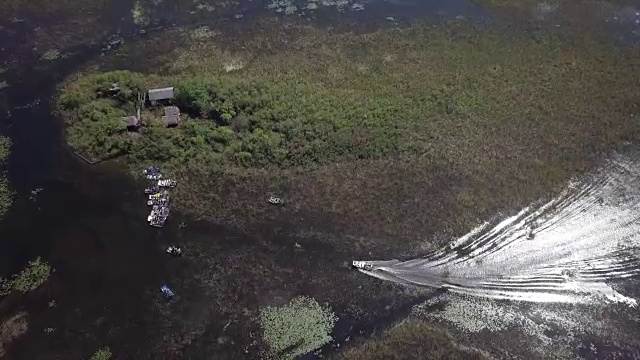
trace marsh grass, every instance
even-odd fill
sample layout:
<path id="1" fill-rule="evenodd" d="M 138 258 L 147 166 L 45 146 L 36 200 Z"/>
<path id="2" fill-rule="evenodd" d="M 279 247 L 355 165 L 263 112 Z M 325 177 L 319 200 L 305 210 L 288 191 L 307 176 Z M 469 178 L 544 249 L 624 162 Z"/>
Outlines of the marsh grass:
<path id="1" fill-rule="evenodd" d="M 263 332 L 263 339 L 267 343 L 274 358 L 279 359 L 293 359 L 298 356 L 308 353 L 331 341 L 331 333 L 337 318 L 328 306 L 322 306 L 313 299 L 306 297 L 298 297 L 293 299 L 287 304 L 281 307 L 267 307 L 262 309 L 260 313 L 260 322 Z"/>
<path id="2" fill-rule="evenodd" d="M 409 319 L 395 326 L 382 336 L 352 347 L 336 358 L 352 360 L 385 360 L 420 359 L 443 360 L 476 360 L 487 359 L 482 354 L 471 349 L 460 347 L 445 333 L 420 320 Z"/>

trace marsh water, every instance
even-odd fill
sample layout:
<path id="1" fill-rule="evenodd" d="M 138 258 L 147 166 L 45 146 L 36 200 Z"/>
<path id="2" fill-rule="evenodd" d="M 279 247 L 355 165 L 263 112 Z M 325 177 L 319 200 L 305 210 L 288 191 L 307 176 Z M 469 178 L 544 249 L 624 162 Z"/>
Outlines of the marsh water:
<path id="1" fill-rule="evenodd" d="M 120 1 L 105 15 L 106 24 L 98 41 L 65 50 L 68 56 L 49 62 L 40 61 L 21 46 L 39 24 L 27 19 L 4 23 L 0 36 L 4 49 L 1 59 L 13 64 L 2 77 L 10 86 L 0 91 L 2 99 L 1 124 L 3 133 L 10 136 L 14 144 L 7 170 L 13 187 L 17 193 L 15 204 L 2 222 L 0 232 L 0 274 L 16 273 L 30 259 L 41 256 L 56 270 L 46 285 L 27 296 L 11 296 L 3 300 L 0 310 L 4 315 L 23 310 L 28 313 L 29 331 L 8 348 L 8 359 L 85 358 L 101 345 L 109 345 L 117 358 L 147 358 L 162 343 L 170 345 L 165 355 L 170 358 L 179 352 L 197 356 L 199 350 L 183 350 L 193 340 L 195 349 L 207 349 L 197 341 L 225 342 L 221 334 L 234 319 L 223 313 L 215 324 L 200 323 L 200 318 L 213 312 L 207 293 L 190 277 L 199 270 L 188 258 L 202 259 L 207 251 L 216 252 L 211 256 L 223 266 L 234 265 L 240 275 L 217 279 L 221 283 L 233 278 L 234 283 L 219 289 L 237 293 L 248 302 L 261 295 L 246 293 L 270 290 L 243 283 L 243 259 L 269 258 L 280 267 L 299 270 L 298 281 L 314 284 L 314 277 L 321 276 L 334 288 L 348 270 L 341 266 L 352 254 L 334 253 L 331 247 L 285 236 L 281 224 L 266 224 L 262 232 L 248 234 L 200 222 L 193 222 L 179 214 L 175 214 L 163 230 L 151 229 L 145 221 L 146 211 L 140 184 L 135 184 L 117 164 L 106 163 L 90 166 L 74 156 L 64 142 L 60 120 L 52 116 L 49 102 L 60 80 L 101 55 L 110 36 L 117 35 L 131 42 L 142 36 L 130 18 L 132 2 Z M 458 264 L 448 270 L 450 278 L 483 280 L 470 284 L 448 283 L 450 288 L 487 290 L 487 286 L 517 288 L 528 284 L 499 277 L 509 262 L 494 257 L 483 260 L 486 274 L 479 276 L 464 266 L 464 259 L 481 259 L 470 255 L 475 251 L 495 252 L 497 248 L 522 242 L 522 231 L 512 227 L 510 231 L 459 242 L 456 249 L 465 251 L 463 255 L 448 250 L 436 256 L 440 264 Z M 374 22 L 390 23 L 408 15 L 484 16 L 482 9 L 467 2 L 376 2 L 341 7 L 347 12 L 323 9 L 314 21 L 330 21 L 332 16 L 358 24 L 369 18 Z M 540 249 L 532 245 L 527 264 L 508 271 L 520 271 L 529 285 L 535 276 L 557 289 L 562 280 L 549 269 L 556 263 L 579 265 L 577 276 L 608 275 L 598 269 L 599 260 L 555 258 L 537 263 Z M 151 12 L 154 31 L 163 31 L 177 25 L 203 24 L 208 14 L 177 15 L 168 8 L 158 6 Z M 227 21 L 240 21 L 236 14 L 245 14 L 243 22 L 264 11 L 292 12 L 290 5 L 246 4 L 225 14 Z M 618 213 L 613 208 L 606 219 L 620 221 L 628 227 L 616 236 L 622 240 L 637 241 L 631 234 L 634 207 Z M 563 231 L 565 222 L 550 219 L 551 226 L 541 228 L 533 244 L 553 242 L 557 231 Z M 178 295 L 178 305 L 172 308 L 161 302 L 158 289 L 164 282 L 174 287 Z M 381 317 L 356 326 L 345 322 L 338 324 L 338 337 L 349 338 L 352 332 L 377 325 Z M 382 318 L 387 324 L 407 311 L 407 307 L 431 295 L 394 302 L 395 315 Z M 185 244 L 185 259 L 169 260 L 163 250 L 165 246 L 175 242 Z M 373 313 L 389 307 L 390 298 L 362 300 Z M 557 217 L 588 216 L 581 207 L 566 206 L 568 213 L 556 212 Z M 617 271 L 631 274 L 636 269 L 620 254 Z M 603 245 L 593 233 L 580 243 L 582 250 L 591 245 Z M 415 283 L 427 281 L 421 270 L 404 277 Z M 534 211 L 522 213 L 516 222 L 542 218 Z M 294 243 L 303 245 L 305 252 L 292 257 Z M 387 268 L 387 273 L 399 274 L 403 262 Z M 324 288 L 308 285 L 307 293 L 321 293 Z M 587 201 L 593 193 L 578 192 L 580 201 Z M 361 277 L 353 276 L 348 285 L 361 284 Z M 244 344 L 228 343 L 242 354 Z M 180 339 L 167 339 L 167 333 L 180 333 Z M 185 330 L 185 323 L 195 324 L 196 330 Z M 413 262 L 414 271 L 428 262 Z M 239 326 L 235 331 L 243 336 L 246 329 Z M 376 289 L 376 281 L 367 281 L 366 285 Z M 223 257 L 236 259 L 237 263 L 224 262 Z M 177 227 L 180 222 L 188 223 L 185 229 Z M 230 351 L 229 358 L 238 358 L 236 352 Z M 31 190 L 44 189 L 34 197 Z M 247 285 L 246 291 L 236 289 Z M 585 239 L 575 234 L 574 239 Z"/>

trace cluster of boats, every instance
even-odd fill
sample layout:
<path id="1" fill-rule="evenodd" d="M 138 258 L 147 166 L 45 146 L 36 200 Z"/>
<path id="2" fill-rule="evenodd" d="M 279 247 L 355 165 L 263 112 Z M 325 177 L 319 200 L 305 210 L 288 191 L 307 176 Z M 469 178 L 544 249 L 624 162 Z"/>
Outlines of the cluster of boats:
<path id="1" fill-rule="evenodd" d="M 170 179 L 162 179 L 163 176 L 158 167 L 149 167 L 143 171 L 143 175 L 149 180 L 156 182 L 144 190 L 145 194 L 148 195 L 147 205 L 152 208 L 147 220 L 150 224 L 152 226 L 160 228 L 163 227 L 170 213 L 169 201 L 170 197 L 167 188 L 172 188 L 177 185 L 177 181 Z"/>

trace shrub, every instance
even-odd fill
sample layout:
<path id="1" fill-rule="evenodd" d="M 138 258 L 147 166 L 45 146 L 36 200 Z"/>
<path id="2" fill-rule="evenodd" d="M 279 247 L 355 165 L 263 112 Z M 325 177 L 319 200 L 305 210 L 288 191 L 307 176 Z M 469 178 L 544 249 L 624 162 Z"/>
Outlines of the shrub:
<path id="1" fill-rule="evenodd" d="M 337 319 L 330 308 L 321 306 L 313 299 L 306 297 L 300 297 L 292 299 L 289 304 L 282 307 L 267 307 L 261 310 L 260 321 L 263 332 L 263 337 L 275 357 L 283 359 L 291 359 L 314 350 L 328 343 L 332 339 L 330 334 Z"/>
<path id="2" fill-rule="evenodd" d="M 112 355 L 112 354 L 109 348 L 105 346 L 99 349 L 94 353 L 90 359 L 91 360 L 107 360 L 111 359 Z"/>

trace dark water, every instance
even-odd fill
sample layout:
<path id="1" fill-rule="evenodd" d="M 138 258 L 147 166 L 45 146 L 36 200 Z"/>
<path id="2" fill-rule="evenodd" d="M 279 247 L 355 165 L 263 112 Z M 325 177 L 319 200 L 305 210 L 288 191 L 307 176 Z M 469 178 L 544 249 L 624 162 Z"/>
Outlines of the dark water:
<path id="1" fill-rule="evenodd" d="M 13 343 L 7 356 L 12 359 L 85 359 L 100 346 L 109 345 L 116 358 L 149 358 L 149 354 L 158 354 L 162 358 L 175 358 L 177 353 L 185 352 L 194 358 L 201 358 L 208 347 L 204 342 L 215 342 L 221 337 L 221 328 L 228 320 L 228 314 L 216 312 L 208 302 L 223 296 L 207 294 L 195 278 L 204 268 L 196 262 L 208 256 L 221 266 L 233 264 L 224 258 L 263 257 L 288 269 L 277 286 L 294 288 L 293 293 L 322 295 L 324 288 L 303 284 L 321 276 L 333 288 L 347 270 L 339 266 L 352 254 L 336 253 L 326 244 L 310 244 L 275 233 L 276 224 L 267 224 L 263 233 L 242 234 L 220 226 L 191 222 L 178 213 L 173 214 L 166 228 L 159 230 L 150 228 L 144 220 L 147 213 L 140 184 L 136 184 L 115 164 L 87 165 L 73 155 L 63 141 L 61 121 L 52 116 L 49 102 L 57 84 L 65 77 L 99 56 L 110 35 L 119 34 L 128 42 L 143 36 L 130 20 L 131 1 L 118 1 L 105 12 L 106 34 L 97 43 L 64 50 L 72 56 L 46 63 L 22 55 L 22 46 L 37 24 L 28 21 L 3 24 L 0 36 L 4 49 L 1 60 L 19 63 L 2 76 L 11 86 L 0 91 L 0 125 L 2 133 L 11 137 L 14 144 L 8 167 L 10 180 L 17 193 L 15 204 L 0 225 L 0 274 L 16 273 L 31 259 L 41 255 L 56 271 L 42 288 L 24 296 L 10 295 L 0 305 L 0 314 L 4 317 L 21 310 L 27 311 L 29 331 Z M 385 23 L 392 27 L 396 20 L 422 18 L 439 14 L 447 18 L 487 15 L 479 8 L 461 1 L 381 2 L 365 3 L 365 10 L 340 13 L 330 9 L 322 9 L 304 16 L 318 23 L 350 23 L 366 28 L 371 24 Z M 350 323 L 346 303 L 335 305 L 336 312 L 343 318 L 337 325 L 335 337 L 341 339 L 368 333 L 403 316 L 414 302 L 425 299 L 428 295 L 396 301 L 386 298 L 353 299 L 353 303 L 366 304 L 378 317 L 357 323 Z M 235 23 L 254 21 L 264 13 L 267 3 L 241 3 L 239 7 L 213 15 L 180 13 L 169 2 L 154 9 L 151 27 L 161 31 L 180 25 L 210 24 L 213 20 Z M 173 352 L 163 353 L 157 348 L 172 331 L 183 332 L 186 323 L 197 323 L 208 315 L 216 320 L 202 323 L 200 338 L 187 350 L 187 344 Z M 223 279 L 231 289 L 237 284 L 248 287 L 238 295 L 243 305 L 253 301 L 258 304 L 261 288 L 232 273 Z M 158 287 L 167 282 L 178 292 L 179 304 L 172 308 L 162 303 Z M 169 259 L 163 251 L 165 245 L 175 242 L 186 244 L 186 259 Z M 352 275 L 350 282 L 340 283 L 346 288 L 360 284 L 374 288 L 375 281 Z M 301 242 L 305 249 L 304 256 L 292 251 L 294 242 Z M 29 200 L 31 189 L 44 188 L 34 200 Z M 243 335 L 248 326 L 235 328 L 235 335 Z M 177 224 L 184 220 L 190 225 L 180 230 Z M 44 333 L 45 328 L 54 328 L 52 333 Z M 245 15 L 242 19 L 235 19 L 238 13 Z M 324 348 L 330 352 L 333 344 Z"/>

